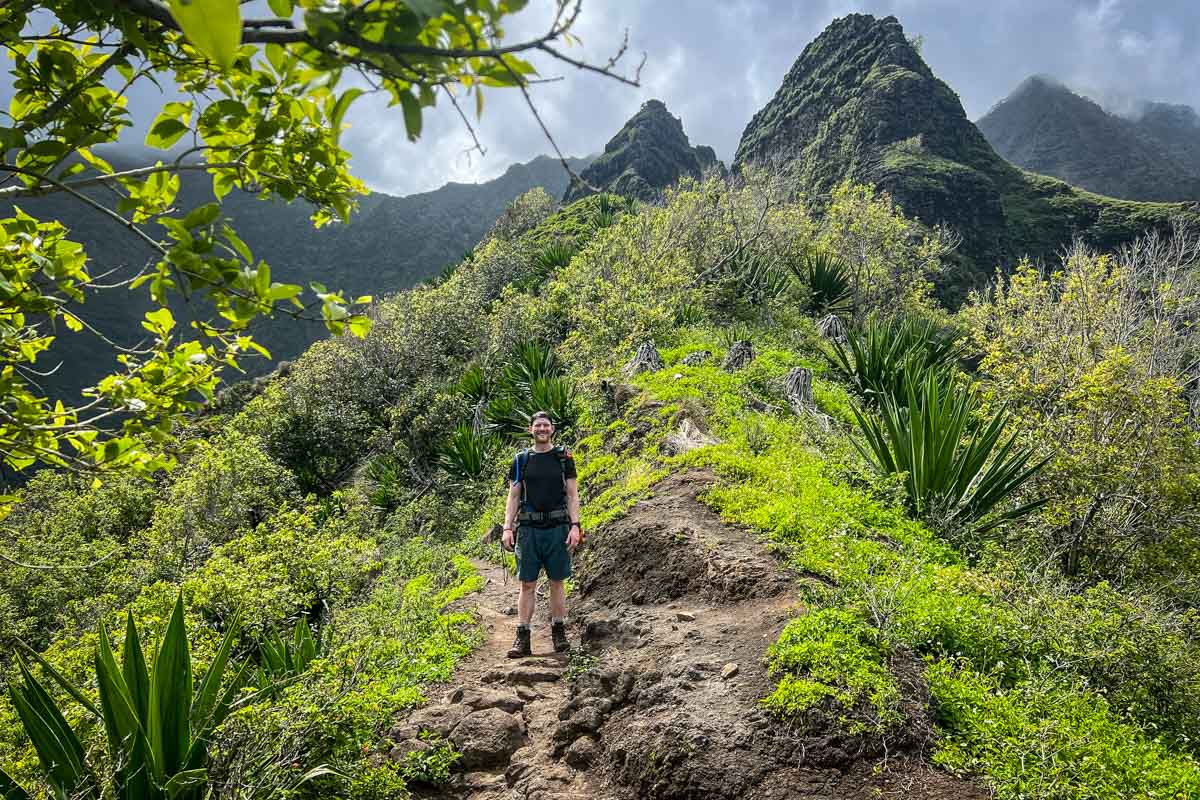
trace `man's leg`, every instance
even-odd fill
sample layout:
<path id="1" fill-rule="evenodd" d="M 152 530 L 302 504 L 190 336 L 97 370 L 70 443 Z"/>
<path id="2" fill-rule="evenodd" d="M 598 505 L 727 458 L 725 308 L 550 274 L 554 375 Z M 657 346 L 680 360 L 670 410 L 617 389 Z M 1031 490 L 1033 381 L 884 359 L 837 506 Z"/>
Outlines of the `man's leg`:
<path id="1" fill-rule="evenodd" d="M 567 615 L 565 583 L 563 580 L 549 580 L 550 590 L 549 602 L 552 618 L 560 620 L 565 619 Z"/>
<path id="2" fill-rule="evenodd" d="M 520 591 L 517 608 L 519 624 L 530 626 L 535 608 L 537 581 L 522 581 L 520 585 Z M 553 610 L 553 593 L 552 589 L 551 604 Z M 564 609 L 565 607 L 565 594 L 564 596 Z"/>

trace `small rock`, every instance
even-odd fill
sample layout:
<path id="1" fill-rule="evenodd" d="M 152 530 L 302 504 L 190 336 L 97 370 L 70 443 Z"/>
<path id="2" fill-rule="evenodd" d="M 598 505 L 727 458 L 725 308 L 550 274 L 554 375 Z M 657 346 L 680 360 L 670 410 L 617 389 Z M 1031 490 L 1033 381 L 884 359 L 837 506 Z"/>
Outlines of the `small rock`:
<path id="1" fill-rule="evenodd" d="M 506 787 L 506 780 L 503 774 L 487 772 L 468 772 L 463 777 L 464 787 L 476 792 L 493 791 L 503 791 Z"/>
<path id="2" fill-rule="evenodd" d="M 565 754 L 565 760 L 568 765 L 577 769 L 585 769 L 595 761 L 600 754 L 598 744 L 589 737 L 581 737 L 571 744 Z"/>
<path id="3" fill-rule="evenodd" d="M 693 622 L 696 618 L 696 614 L 689 612 L 681 611 L 676 613 L 676 620 L 683 622 Z"/>
<path id="4" fill-rule="evenodd" d="M 562 670 L 536 666 L 516 667 L 502 677 L 510 684 L 522 684 L 526 685 L 559 681 Z"/>
<path id="5" fill-rule="evenodd" d="M 446 694 L 444 702 L 447 704 L 455 704 L 462 701 L 464 694 L 464 687 L 456 687 Z"/>
<path id="6" fill-rule="evenodd" d="M 677 381 L 681 379 L 682 379 L 683 375 L 682 373 L 675 373 L 673 376 L 673 380 Z"/>
<path id="7" fill-rule="evenodd" d="M 579 710 L 568 719 L 557 727 L 554 734 L 554 738 L 561 741 L 572 741 L 582 735 L 596 733 L 603 724 L 603 716 L 596 706 L 588 706 Z"/>
<path id="8" fill-rule="evenodd" d="M 476 711 L 492 708 L 498 708 L 509 713 L 518 713 L 524 708 L 525 701 L 516 695 L 494 690 L 482 690 L 474 689 L 465 691 L 459 689 L 459 700 L 466 706 Z"/>
<path id="9" fill-rule="evenodd" d="M 399 763 L 403 763 L 407 761 L 410 754 L 414 753 L 418 754 L 426 752 L 432 748 L 426 741 L 418 739 L 411 739 L 397 744 L 389 751 L 389 758 L 394 762 Z"/>
<path id="10" fill-rule="evenodd" d="M 517 610 L 516 606 L 510 605 L 503 610 L 503 614 L 507 616 L 514 616 L 517 614 Z"/>
<path id="11" fill-rule="evenodd" d="M 447 736 L 471 710 L 460 704 L 445 706 L 431 706 L 417 710 L 407 719 L 407 723 L 417 728 L 418 732 L 427 731 L 443 737 Z"/>
<path id="12" fill-rule="evenodd" d="M 711 355 L 710 351 L 706 350 L 701 350 L 690 353 L 682 359 L 682 364 L 689 366 L 698 366 L 702 365 L 708 360 Z"/>
<path id="13" fill-rule="evenodd" d="M 640 592 L 635 592 L 631 598 L 631 603 L 637 606 L 644 605 L 646 601 L 644 593 Z"/>
<path id="14" fill-rule="evenodd" d="M 528 703 L 542 698 L 542 694 L 532 687 L 530 686 L 519 685 L 515 687 L 515 691 L 518 697 Z"/>
<path id="15" fill-rule="evenodd" d="M 498 708 L 489 708 L 470 713 L 454 728 L 449 737 L 461 754 L 463 767 L 469 772 L 474 770 L 507 764 L 510 755 L 525 744 L 526 736 L 523 724 L 518 718 Z"/>
<path id="16" fill-rule="evenodd" d="M 721 676 L 723 680 L 728 680 L 736 676 L 739 672 L 739 665 L 736 663 L 727 663 L 723 668 L 721 672 Z"/>

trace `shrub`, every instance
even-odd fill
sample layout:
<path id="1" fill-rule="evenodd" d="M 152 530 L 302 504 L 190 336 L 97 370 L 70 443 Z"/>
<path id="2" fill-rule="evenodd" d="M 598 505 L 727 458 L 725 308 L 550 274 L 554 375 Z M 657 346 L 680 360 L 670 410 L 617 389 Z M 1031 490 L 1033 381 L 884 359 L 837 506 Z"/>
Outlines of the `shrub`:
<path id="1" fill-rule="evenodd" d="M 930 318 L 908 316 L 896 318 L 871 317 L 864 323 L 848 332 L 846 344 L 834 341 L 825 355 L 829 362 L 863 398 L 878 406 L 886 397 L 902 405 L 907 397 L 907 385 L 911 378 L 934 368 L 950 374 L 964 350 L 957 333 L 940 330 Z"/>
<path id="2" fill-rule="evenodd" d="M 45 661 L 38 659 L 54 680 L 94 718 L 103 721 L 111 763 L 101 770 L 94 760 L 104 761 L 104 754 L 85 751 L 84 745 L 48 694 L 20 659 L 18 665 L 24 685 L 10 684 L 10 696 L 42 765 L 44 777 L 57 797 L 89 797 L 118 796 L 143 800 L 194 800 L 204 796 L 208 775 L 208 745 L 213 732 L 229 714 L 245 677 L 245 667 L 235 667 L 228 682 L 223 676 L 240 629 L 236 616 L 231 621 L 215 657 L 195 691 L 182 600 L 178 598 L 154 661 L 147 667 L 132 614 L 128 615 L 122 663 L 119 667 L 111 650 L 108 633 L 101 621 L 95 659 L 98 705 Z M 0 769 L 0 786 L 6 798 L 18 800 L 31 796 Z"/>
<path id="3" fill-rule="evenodd" d="M 848 314 L 853 308 L 852 302 L 853 296 L 852 286 L 846 263 L 826 252 L 809 252 L 800 263 L 789 263 L 789 267 L 798 280 L 809 289 L 804 309 L 812 314 L 823 315 L 831 314 L 842 315 Z"/>
<path id="4" fill-rule="evenodd" d="M 839 719 L 853 734 L 869 730 L 881 732 L 901 721 L 898 705 L 900 697 L 897 685 L 888 667 L 888 654 L 875 629 L 854 613 L 845 609 L 827 608 L 810 612 L 790 622 L 767 652 L 771 674 L 781 678 L 774 692 L 762 702 L 774 712 L 785 717 L 809 717 L 815 710 L 831 705 L 837 709 Z"/>
<path id="5" fill-rule="evenodd" d="M 1002 504 L 1015 495 L 1046 462 L 1031 463 L 1033 450 L 1016 448 L 1016 433 L 1001 442 L 1009 416 L 999 411 L 973 431 L 969 430 L 980 406 L 975 393 L 936 368 L 928 368 L 920 378 L 910 373 L 902 403 L 885 396 L 878 416 L 855 409 L 856 417 L 868 446 L 854 445 L 883 474 L 902 475 L 910 512 L 945 532 L 967 529 L 982 531 L 1029 513 L 1044 504 L 1045 500 L 1037 500 L 1000 512 Z"/>
<path id="6" fill-rule="evenodd" d="M 935 763 L 958 772 L 981 773 L 997 796 L 1059 800 L 1084 800 L 1088 798 L 1171 798 L 1195 796 L 1200 790 L 1200 764 L 1169 752 L 1150 736 L 1114 715 L 1104 700 L 1095 694 L 1080 692 L 1077 687 L 1049 680 L 1026 682 L 1006 691 L 993 679 L 950 661 L 931 664 L 928 674 L 939 720 L 948 732 L 946 740 L 934 756 Z"/>
<path id="7" fill-rule="evenodd" d="M 477 479 L 484 475 L 501 443 L 496 436 L 475 430 L 473 426 L 465 422 L 459 424 L 454 433 L 440 451 L 440 463 L 449 474 L 457 478 L 466 479 Z"/>

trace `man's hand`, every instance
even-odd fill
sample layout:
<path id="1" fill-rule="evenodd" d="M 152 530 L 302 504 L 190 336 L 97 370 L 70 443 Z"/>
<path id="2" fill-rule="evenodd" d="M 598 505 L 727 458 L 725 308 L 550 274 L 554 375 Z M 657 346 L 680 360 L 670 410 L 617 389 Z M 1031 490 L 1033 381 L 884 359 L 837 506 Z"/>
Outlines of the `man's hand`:
<path id="1" fill-rule="evenodd" d="M 514 545 L 514 531 L 510 528 L 504 528 L 502 535 L 502 543 L 505 550 L 512 550 Z"/>
<path id="2" fill-rule="evenodd" d="M 577 525 L 573 525 L 569 530 L 566 542 L 567 549 L 572 552 L 577 548 L 582 538 L 582 529 Z"/>

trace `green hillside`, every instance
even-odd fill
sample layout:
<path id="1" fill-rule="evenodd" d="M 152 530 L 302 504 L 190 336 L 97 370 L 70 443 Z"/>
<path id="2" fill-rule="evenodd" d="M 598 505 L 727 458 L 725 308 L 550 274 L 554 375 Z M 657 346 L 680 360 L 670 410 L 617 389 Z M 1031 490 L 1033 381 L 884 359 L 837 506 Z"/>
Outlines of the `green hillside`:
<path id="1" fill-rule="evenodd" d="M 565 190 L 569 177 L 559 161 L 543 156 L 524 164 L 514 164 L 499 178 L 479 184 L 448 184 L 434 191 L 401 197 L 372 192 L 358 199 L 358 209 L 348 224 L 315 228 L 311 221 L 314 207 L 302 200 L 286 203 L 234 189 L 224 201 L 221 209 L 257 259 L 266 260 L 277 277 L 306 286 L 312 282 L 341 287 L 355 296 L 389 294 L 436 275 L 482 239 L 493 222 L 513 199 L 538 185 L 557 198 Z M 36 217 L 61 220 L 74 240 L 84 244 L 96 275 L 117 267 L 117 276 L 130 276 L 152 256 L 148 247 L 96 211 L 65 195 L 21 199 L 19 207 Z M 52 396 L 71 398 L 116 367 L 111 346 L 89 334 L 64 332 L 51 351 L 64 365 L 41 383 Z M 135 323 L 151 306 L 143 291 L 89 291 L 88 320 L 107 336 L 124 346 L 134 346 L 143 334 Z M 263 320 L 255 326 L 256 337 L 272 353 L 272 361 L 250 360 L 245 363 L 252 375 L 267 372 L 279 361 L 291 359 L 328 334 L 320 323 L 298 324 L 292 319 Z M 203 173 L 181 173 L 179 207 L 190 209 L 212 201 L 212 179 Z M 117 171 L 142 165 L 132 154 L 119 151 L 104 154 Z M 175 313 L 182 319 L 204 318 L 207 311 L 180 302 Z M 573 170 L 587 166 L 589 159 L 570 159 Z M 12 208 L 0 202 L 0 215 L 7 215 Z"/>
<path id="2" fill-rule="evenodd" d="M 1151 328 L 1129 327 L 1142 311 L 1117 304 L 1126 276 L 1120 263 L 1079 251 L 1059 279 L 1105 308 L 1088 321 L 1054 307 L 1076 301 L 1028 271 L 954 317 L 936 308 L 927 281 L 877 270 L 843 299 L 855 342 L 903 297 L 913 349 L 892 371 L 929 363 L 939 391 L 987 420 L 1001 403 L 1035 476 L 992 504 L 975 495 L 919 495 L 903 477 L 879 473 L 861 422 L 886 412 L 899 372 L 875 372 L 868 355 L 839 369 L 836 345 L 818 331 L 819 285 L 752 267 L 869 246 L 874 264 L 918 262 L 929 242 L 885 198 L 851 186 L 817 220 L 795 201 L 757 212 L 778 186 L 761 174 L 737 189 L 716 178 L 668 192 L 663 205 L 631 210 L 609 197 L 585 199 L 552 216 L 519 215 L 444 280 L 387 299 L 368 338 L 320 341 L 260 394 L 194 424 L 199 450 L 157 485 L 116 478 L 96 488 L 50 472 L 30 483 L 0 542 L 10 559 L 96 564 L 80 571 L 7 568 L 0 576 L 0 629 L 9 648 L 19 636 L 71 680 L 89 687 L 97 619 L 116 631 L 128 610 L 151 648 L 181 591 L 198 667 L 207 665 L 236 608 L 242 615 L 237 658 L 260 664 L 256 640 L 305 620 L 321 635 L 321 652 L 276 691 L 232 713 L 214 733 L 209 780 L 217 795 L 254 775 L 254 795 L 389 797 L 432 791 L 482 797 L 507 769 L 521 787 L 535 778 L 611 796 L 739 796 L 745 773 L 798 786 L 824 780 L 839 799 L 901 782 L 958 797 L 1179 797 L 1200 791 L 1195 527 L 1200 460 L 1180 381 L 1161 369 L 1168 354 Z M 502 478 L 534 406 L 549 406 L 578 462 L 587 546 L 578 559 L 572 613 L 583 647 L 525 702 L 526 725 L 495 709 L 474 712 L 512 728 L 526 759 L 548 759 L 535 773 L 514 772 L 507 753 L 442 722 L 471 691 L 508 691 L 470 653 L 488 652 L 485 604 L 512 591 L 478 576 L 486 561 L 508 561 L 489 534 L 502 509 Z M 0 765 L 21 783 L 37 783 L 38 767 L 11 704 L 0 702 Z M 653 627 L 653 614 L 683 609 L 701 624 L 731 610 L 737 623 L 712 640 Z M 642 342 L 656 345 L 664 366 L 630 376 L 624 365 Z M 747 675 L 740 684 L 704 670 L 707 646 Z M 745 261 L 707 270 L 746 232 L 757 232 Z M 655 508 L 700 519 L 658 539 Z M 101 760 L 103 726 L 74 710 L 72 719 Z M 608 697 L 585 735 L 572 715 L 588 697 Z M 796 400 L 786 380 L 799 367 L 812 373 L 812 400 Z M 695 525 L 729 525 L 715 550 L 700 548 Z M 754 348 L 747 366 L 722 366 L 737 342 Z M 541 744 L 533 722 L 558 711 L 554 737 Z M 745 750 L 734 736 L 748 723 L 767 746 Z M 921 362 L 911 360 L 939 338 L 960 343 Z M 548 269 L 547 254 L 567 240 L 576 252 Z M 1078 336 L 1102 343 L 1119 335 L 1122 349 L 1076 347 Z M 404 731 L 447 731 L 415 746 Z M 1032 511 L 1008 524 L 1003 514 L 1036 499 Z M 1105 423 L 1107 411 L 1132 416 L 1124 427 Z M 1135 446 L 1145 457 L 1133 466 L 1118 455 Z M 837 221 L 848 217 L 868 222 L 852 233 Z M 306 770 L 330 767 L 294 790 Z"/>

